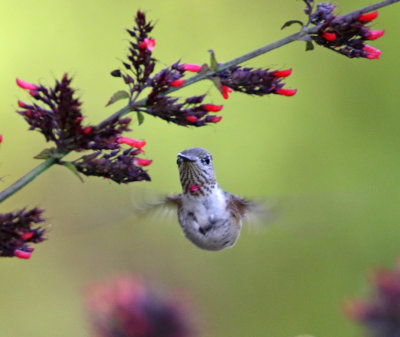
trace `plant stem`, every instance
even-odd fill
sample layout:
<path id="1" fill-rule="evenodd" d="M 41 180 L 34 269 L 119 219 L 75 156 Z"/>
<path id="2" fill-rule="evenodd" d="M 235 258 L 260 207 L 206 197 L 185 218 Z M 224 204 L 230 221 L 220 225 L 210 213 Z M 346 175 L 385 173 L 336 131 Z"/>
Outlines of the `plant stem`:
<path id="1" fill-rule="evenodd" d="M 46 170 L 56 163 L 57 159 L 53 158 L 49 158 L 15 182 L 15 183 L 11 185 L 0 193 L 0 201 L 3 201 L 16 192 L 22 188 L 37 177 L 39 175 Z"/>
<path id="2" fill-rule="evenodd" d="M 249 60 L 290 43 L 301 39 L 308 34 L 315 33 L 318 31 L 318 27 L 312 27 L 310 28 L 306 28 L 301 31 L 269 44 L 245 54 L 225 63 L 219 65 L 218 70 L 210 70 L 206 72 L 197 74 L 185 81 L 183 85 L 179 87 L 171 88 L 163 94 L 167 95 L 176 91 L 212 76 L 219 72 Z M 46 160 L 0 193 L 0 202 L 5 200 L 30 182 L 53 165 L 57 163 L 62 158 L 70 152 L 59 153 L 57 158 L 51 158 Z M 105 125 L 115 118 L 121 117 L 134 110 L 136 107 L 145 105 L 146 101 L 146 97 L 130 105 L 127 105 L 104 120 L 99 125 L 100 127 Z M 385 0 L 380 2 L 346 14 L 347 15 L 351 15 L 360 12 L 367 13 L 395 3 L 400 1 L 400 0 Z"/>
<path id="3" fill-rule="evenodd" d="M 400 0 L 385 0 L 378 3 L 370 5 L 358 10 L 349 13 L 346 15 L 351 15 L 361 11 L 361 12 L 366 13 L 373 11 L 395 3 L 400 1 Z"/>

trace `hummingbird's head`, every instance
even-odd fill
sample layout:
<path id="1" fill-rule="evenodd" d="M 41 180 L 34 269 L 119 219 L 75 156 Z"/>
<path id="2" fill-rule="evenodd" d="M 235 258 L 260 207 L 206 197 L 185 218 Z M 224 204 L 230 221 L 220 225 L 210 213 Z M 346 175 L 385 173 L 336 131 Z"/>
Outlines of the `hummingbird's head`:
<path id="1" fill-rule="evenodd" d="M 186 149 L 177 155 L 177 161 L 183 193 L 198 196 L 204 196 L 212 192 L 213 189 L 216 185 L 215 173 L 213 168 L 212 157 L 210 153 L 204 149 L 196 147 L 197 148 Z"/>

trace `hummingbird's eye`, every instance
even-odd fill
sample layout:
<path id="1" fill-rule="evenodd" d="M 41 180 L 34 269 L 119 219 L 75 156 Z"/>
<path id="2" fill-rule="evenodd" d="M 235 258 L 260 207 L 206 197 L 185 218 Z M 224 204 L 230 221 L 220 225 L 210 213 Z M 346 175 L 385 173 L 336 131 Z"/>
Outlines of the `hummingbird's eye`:
<path id="1" fill-rule="evenodd" d="M 209 165 L 211 160 L 212 159 L 208 156 L 201 159 L 202 164 L 207 165 Z"/>
<path id="2" fill-rule="evenodd" d="M 177 159 L 177 163 L 178 165 L 182 163 L 182 158 L 178 157 Z"/>

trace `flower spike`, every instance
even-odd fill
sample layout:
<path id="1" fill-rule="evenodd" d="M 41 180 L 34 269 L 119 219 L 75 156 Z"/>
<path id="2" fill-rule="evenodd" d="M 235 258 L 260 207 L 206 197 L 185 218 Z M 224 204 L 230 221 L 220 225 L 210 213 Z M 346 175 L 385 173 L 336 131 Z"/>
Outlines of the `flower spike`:
<path id="1" fill-rule="evenodd" d="M 313 12 L 308 12 L 310 22 L 319 28 L 317 32 L 311 34 L 312 39 L 318 44 L 350 58 L 358 58 L 379 59 L 379 53 L 367 51 L 368 46 L 365 42 L 368 40 L 375 40 L 379 38 L 384 34 L 384 30 L 371 30 L 366 26 L 378 16 L 378 12 L 374 12 L 363 14 L 357 12 L 342 16 L 336 16 L 334 13 L 335 6 L 325 3 L 321 3 L 316 6 Z"/>
<path id="2" fill-rule="evenodd" d="M 107 123 L 100 126 L 82 125 L 83 116 L 80 108 L 82 103 L 75 96 L 75 91 L 71 86 L 72 79 L 65 74 L 60 81 L 56 81 L 54 87 L 47 88 L 41 85 L 37 86 L 26 82 L 18 81 L 19 85 L 25 89 L 37 100 L 37 103 L 32 105 L 27 104 L 20 100 L 17 102 L 20 109 L 16 111 L 24 117 L 25 121 L 29 124 L 31 130 L 37 130 L 43 134 L 46 140 L 54 142 L 58 151 L 70 151 L 74 150 L 79 151 L 92 149 L 96 150 L 105 149 L 113 150 L 119 148 L 116 138 L 124 131 L 129 131 L 128 126 L 130 122 L 130 118 L 114 118 Z"/>
<path id="3" fill-rule="evenodd" d="M 43 211 L 36 208 L 30 210 L 22 209 L 12 213 L 0 214 L 0 234 L 0 255 L 2 257 L 15 257 L 23 259 L 29 259 L 31 256 L 34 249 L 29 245 L 33 243 L 39 243 L 45 240 L 44 235 L 45 230 L 38 225 L 44 221 L 41 215 Z"/>

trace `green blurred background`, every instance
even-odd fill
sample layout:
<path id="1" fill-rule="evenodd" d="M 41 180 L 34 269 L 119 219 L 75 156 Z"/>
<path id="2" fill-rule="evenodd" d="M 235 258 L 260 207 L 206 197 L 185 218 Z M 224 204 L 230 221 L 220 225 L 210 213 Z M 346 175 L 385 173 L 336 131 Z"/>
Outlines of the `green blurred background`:
<path id="1" fill-rule="evenodd" d="M 31 260 L 2 259 L 0 284 L 0 337 L 89 336 L 90 332 L 82 300 L 82 289 L 92 281 L 127 272 L 138 274 L 167 293 L 184 291 L 189 294 L 201 322 L 201 335 L 213 337 L 248 336 L 287 337 L 304 333 L 324 337 L 361 335 L 361 331 L 342 314 L 345 298 L 368 294 L 367 272 L 377 265 L 393 266 L 399 253 L 400 183 L 400 115 L 398 111 L 400 62 L 398 45 L 400 5 L 394 5 L 381 10 L 372 28 L 386 30 L 385 36 L 372 44 L 383 51 L 381 60 L 350 59 L 321 48 L 305 53 L 303 43 L 294 43 L 250 61 L 247 65 L 283 68 L 294 67 L 293 75 L 287 79 L 287 88 L 299 88 L 298 94 L 291 98 L 276 96 L 260 98 L 235 93 L 225 102 L 209 82 L 199 83 L 178 94 L 191 95 L 209 91 L 209 102 L 224 104 L 222 123 L 198 129 L 178 127 L 150 117 L 138 128 L 135 123 L 129 136 L 147 141 L 146 157 L 155 160 L 149 169 L 153 181 L 120 186 L 102 179 L 86 178 L 84 185 L 64 168 L 54 167 L 17 194 L 2 204 L 1 213 L 31 205 L 45 208 L 51 226 L 45 243 L 38 245 Z M 31 158 L 47 145 L 39 133 L 27 131 L 27 123 L 15 112 L 17 99 L 27 100 L 26 94 L 15 85 L 15 78 L 52 85 L 65 71 L 73 75 L 88 122 L 98 122 L 121 106 L 103 107 L 110 95 L 122 87 L 121 81 L 108 75 L 127 53 L 127 35 L 124 30 L 132 25 L 133 16 L 139 7 L 158 23 L 153 35 L 157 42 L 154 56 L 160 60 L 160 68 L 180 59 L 189 63 L 208 62 L 208 49 L 214 49 L 219 61 L 227 61 L 295 31 L 295 27 L 280 32 L 279 27 L 288 19 L 303 18 L 303 2 L 291 0 L 202 0 L 94 1 L 2 0 L 0 4 L 0 79 L 1 97 L 0 132 L 4 137 L 0 153 L 1 188 L 5 187 L 39 163 Z M 175 160 L 178 152 L 191 146 L 201 146 L 213 153 L 219 185 L 231 192 L 246 196 L 281 200 L 281 215 L 265 230 L 244 229 L 238 244 L 232 249 L 216 253 L 199 250 L 184 238 L 175 219 L 153 218 L 137 219 L 133 217 L 132 199 L 150 191 L 161 194 L 178 192 L 180 188 Z M 370 0 L 337 1 L 337 10 L 343 13 L 372 4 Z"/>

